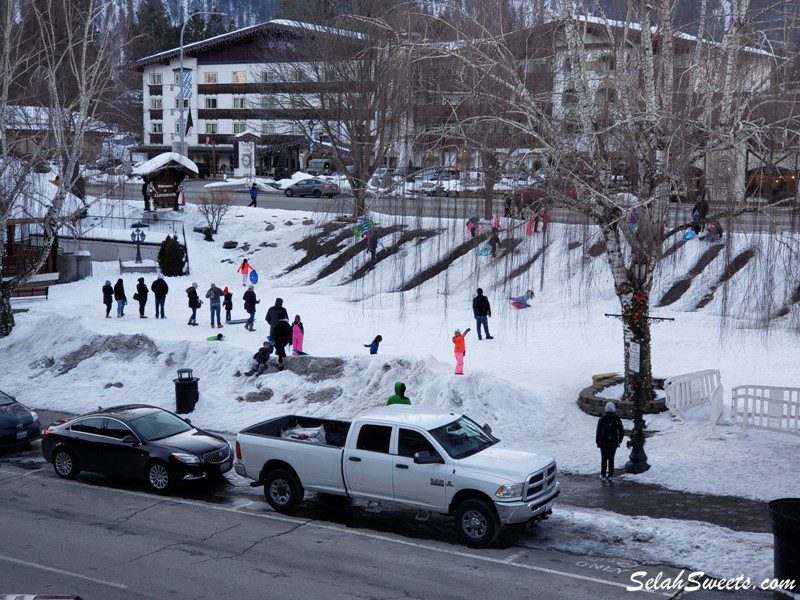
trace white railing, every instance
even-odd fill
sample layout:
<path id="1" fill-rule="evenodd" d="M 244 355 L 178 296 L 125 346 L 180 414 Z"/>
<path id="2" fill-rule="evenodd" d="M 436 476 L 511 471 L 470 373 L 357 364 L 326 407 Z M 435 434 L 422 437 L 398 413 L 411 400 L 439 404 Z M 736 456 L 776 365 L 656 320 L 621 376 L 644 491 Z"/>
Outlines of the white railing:
<path id="1" fill-rule="evenodd" d="M 732 418 L 735 424 L 741 425 L 744 434 L 749 428 L 762 429 L 800 434 L 800 388 L 791 388 L 785 387 L 745 385 L 732 388 Z"/>
<path id="2" fill-rule="evenodd" d="M 704 405 L 711 405 L 711 423 L 713 427 L 722 419 L 723 411 L 723 391 L 719 370 L 704 370 L 676 376 L 666 379 L 664 387 L 666 398 L 666 405 L 671 414 L 680 419 L 687 410 Z"/>

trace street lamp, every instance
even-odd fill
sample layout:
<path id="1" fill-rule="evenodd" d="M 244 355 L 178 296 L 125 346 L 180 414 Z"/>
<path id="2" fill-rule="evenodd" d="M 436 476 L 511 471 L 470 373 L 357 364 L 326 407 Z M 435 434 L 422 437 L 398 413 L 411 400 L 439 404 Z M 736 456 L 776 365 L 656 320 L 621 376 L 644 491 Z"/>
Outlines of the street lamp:
<path id="1" fill-rule="evenodd" d="M 135 263 L 141 265 L 142 261 L 140 244 L 146 240 L 146 234 L 137 227 L 131 234 L 131 240 L 137 244 L 136 250 L 136 254 Z"/>
<path id="2" fill-rule="evenodd" d="M 203 15 L 210 15 L 228 16 L 224 13 L 211 11 L 196 11 L 188 16 L 181 27 L 180 34 L 180 75 L 179 79 L 180 85 L 179 108 L 179 118 L 180 154 L 188 157 L 188 151 L 184 155 L 185 133 L 184 107 L 186 98 L 185 91 L 184 68 L 184 32 L 186 26 L 194 16 Z"/>

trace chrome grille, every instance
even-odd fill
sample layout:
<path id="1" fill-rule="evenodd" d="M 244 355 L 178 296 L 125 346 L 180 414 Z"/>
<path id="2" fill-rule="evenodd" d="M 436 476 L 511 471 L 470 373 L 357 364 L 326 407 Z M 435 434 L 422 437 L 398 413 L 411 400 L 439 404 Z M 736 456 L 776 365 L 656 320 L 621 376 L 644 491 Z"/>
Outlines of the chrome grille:
<path id="1" fill-rule="evenodd" d="M 225 446 L 219 449 L 203 454 L 203 458 L 205 462 L 212 463 L 222 463 L 230 457 L 230 447 L 227 443 Z"/>
<path id="2" fill-rule="evenodd" d="M 526 483 L 525 498 L 527 500 L 544 492 L 550 489 L 555 485 L 557 468 L 555 462 L 544 469 L 532 474 L 528 479 Z"/>

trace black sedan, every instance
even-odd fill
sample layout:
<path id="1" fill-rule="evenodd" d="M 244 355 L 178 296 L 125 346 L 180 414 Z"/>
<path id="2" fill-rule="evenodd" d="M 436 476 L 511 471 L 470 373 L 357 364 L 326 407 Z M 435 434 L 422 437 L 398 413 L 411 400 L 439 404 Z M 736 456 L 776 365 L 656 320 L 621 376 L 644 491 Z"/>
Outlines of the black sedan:
<path id="1" fill-rule="evenodd" d="M 52 424 L 43 432 L 42 445 L 43 458 L 52 463 L 57 476 L 72 480 L 81 470 L 123 477 L 142 478 L 152 490 L 161 493 L 168 491 L 178 482 L 191 480 L 216 479 L 232 468 L 232 455 L 230 446 L 224 438 L 193 427 L 190 421 L 158 407 L 143 405 L 125 405 L 101 410 Z"/>
<path id="2" fill-rule="evenodd" d="M 7 448 L 26 444 L 41 437 L 41 426 L 37 414 L 15 400 L 15 398 L 0 391 L 0 448 Z"/>

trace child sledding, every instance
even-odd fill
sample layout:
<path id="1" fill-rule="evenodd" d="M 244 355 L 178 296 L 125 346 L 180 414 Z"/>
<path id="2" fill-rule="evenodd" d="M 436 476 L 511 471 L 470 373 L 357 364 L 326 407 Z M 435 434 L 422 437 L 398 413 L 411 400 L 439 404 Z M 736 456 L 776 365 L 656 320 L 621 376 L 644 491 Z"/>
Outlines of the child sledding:
<path id="1" fill-rule="evenodd" d="M 529 302 L 535 295 L 532 290 L 528 290 L 523 294 L 516 297 L 510 297 L 511 303 L 514 308 L 519 309 L 523 309 L 531 307 L 530 306 Z"/>

